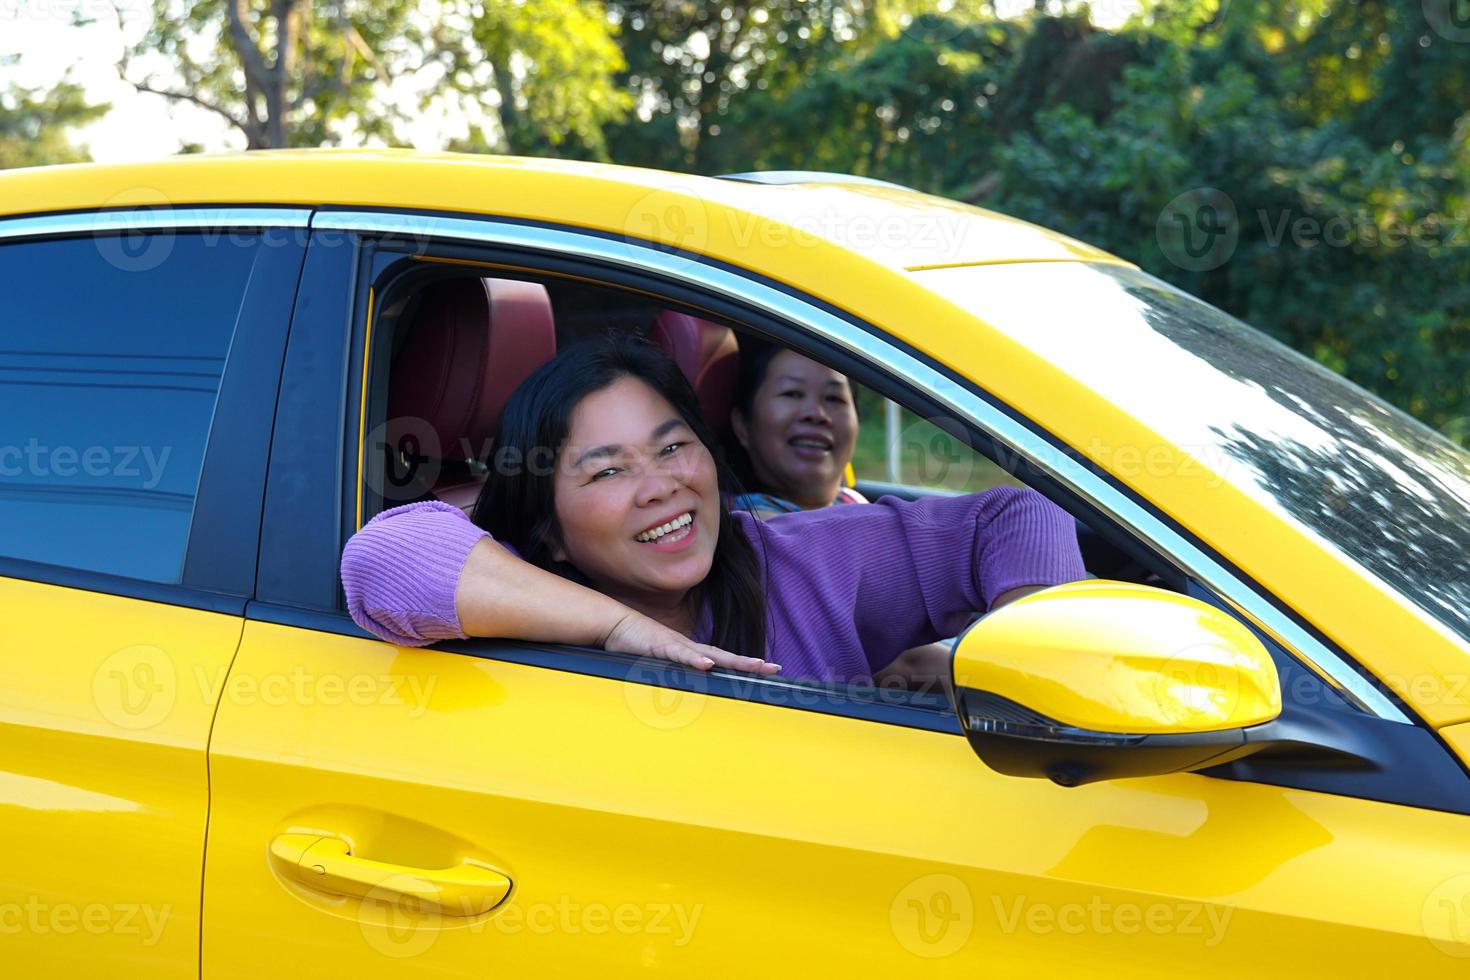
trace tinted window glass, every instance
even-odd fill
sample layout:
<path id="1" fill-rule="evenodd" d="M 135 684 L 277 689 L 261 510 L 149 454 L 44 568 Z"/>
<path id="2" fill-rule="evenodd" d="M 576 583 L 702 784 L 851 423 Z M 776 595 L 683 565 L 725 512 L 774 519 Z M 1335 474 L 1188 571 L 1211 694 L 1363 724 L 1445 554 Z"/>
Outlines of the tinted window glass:
<path id="1" fill-rule="evenodd" d="M 1470 454 L 1432 430 L 1336 374 L 1222 312 L 1135 269 L 1113 266 L 1019 264 L 925 273 L 925 284 L 984 314 L 990 323 L 1008 332 L 1191 453 L 1231 483 L 1292 518 L 1466 639 L 1470 639 Z"/>
<path id="2" fill-rule="evenodd" d="M 165 234 L 0 244 L 0 477 L 0 555 L 163 582 L 179 581 L 205 447 L 228 349 L 258 243 L 258 236 Z"/>

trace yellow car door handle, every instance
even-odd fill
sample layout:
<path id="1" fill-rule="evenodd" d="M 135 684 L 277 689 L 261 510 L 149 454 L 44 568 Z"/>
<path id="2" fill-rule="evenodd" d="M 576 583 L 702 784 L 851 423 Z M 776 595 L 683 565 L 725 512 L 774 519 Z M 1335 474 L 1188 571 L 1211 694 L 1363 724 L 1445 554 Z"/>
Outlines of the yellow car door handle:
<path id="1" fill-rule="evenodd" d="M 270 846 L 270 860 L 280 873 L 305 887 L 334 894 L 386 900 L 414 898 L 424 910 L 451 916 L 475 916 L 492 910 L 505 898 L 511 888 L 511 879 L 487 866 L 468 862 L 442 869 L 423 869 L 380 862 L 353 855 L 347 840 L 322 835 L 289 833 L 278 836 Z"/>

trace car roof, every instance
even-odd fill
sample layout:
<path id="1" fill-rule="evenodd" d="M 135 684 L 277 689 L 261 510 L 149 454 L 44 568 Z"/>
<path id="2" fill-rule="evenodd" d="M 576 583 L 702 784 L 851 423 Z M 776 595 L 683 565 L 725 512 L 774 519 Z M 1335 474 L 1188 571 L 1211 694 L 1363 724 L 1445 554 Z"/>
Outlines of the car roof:
<path id="1" fill-rule="evenodd" d="M 724 179 L 589 162 L 385 149 L 310 149 L 179 156 L 147 163 L 67 165 L 0 172 L 0 216 L 106 209 L 208 205 L 260 205 L 399 209 L 491 215 L 592 229 L 732 259 L 778 248 L 790 262 L 808 245 L 831 255 L 832 247 L 893 270 L 1036 260 L 1122 261 L 1085 243 L 1017 219 L 893 184 L 843 175 L 784 171 L 732 175 Z"/>

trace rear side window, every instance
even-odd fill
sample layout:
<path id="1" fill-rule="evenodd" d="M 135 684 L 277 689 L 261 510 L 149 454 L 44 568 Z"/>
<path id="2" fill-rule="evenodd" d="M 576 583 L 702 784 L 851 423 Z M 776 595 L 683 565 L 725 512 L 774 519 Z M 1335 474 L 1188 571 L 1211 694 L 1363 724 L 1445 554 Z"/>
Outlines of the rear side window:
<path id="1" fill-rule="evenodd" d="M 219 387 L 240 307 L 260 241 L 258 235 L 160 232 L 0 245 L 0 555 L 170 584 L 180 580 L 193 508 Z"/>

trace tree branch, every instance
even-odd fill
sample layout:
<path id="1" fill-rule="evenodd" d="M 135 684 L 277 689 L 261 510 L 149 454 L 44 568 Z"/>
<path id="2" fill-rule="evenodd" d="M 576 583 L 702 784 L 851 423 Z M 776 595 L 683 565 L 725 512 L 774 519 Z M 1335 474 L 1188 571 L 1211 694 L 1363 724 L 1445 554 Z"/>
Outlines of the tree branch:
<path id="1" fill-rule="evenodd" d="M 146 82 L 140 82 L 127 78 L 119 65 L 119 77 L 137 91 L 147 94 L 151 94 L 170 99 L 188 102 L 222 117 L 246 136 L 248 145 L 253 147 L 258 145 L 258 135 L 249 124 L 239 119 L 226 110 L 192 93 L 156 88 Z"/>
<path id="2" fill-rule="evenodd" d="M 244 22 L 244 8 L 246 0 L 226 0 L 225 4 L 228 14 L 232 44 L 241 60 L 247 79 L 247 88 L 253 86 L 262 93 L 269 92 L 269 75 L 260 52 Z"/>
<path id="3" fill-rule="evenodd" d="M 296 0 L 273 0 L 272 15 L 276 21 L 277 42 L 275 56 L 268 72 L 268 86 L 265 91 L 269 117 L 267 125 L 268 142 L 274 147 L 284 147 L 286 143 L 286 125 L 287 105 L 286 92 L 294 65 L 296 40 Z"/>

